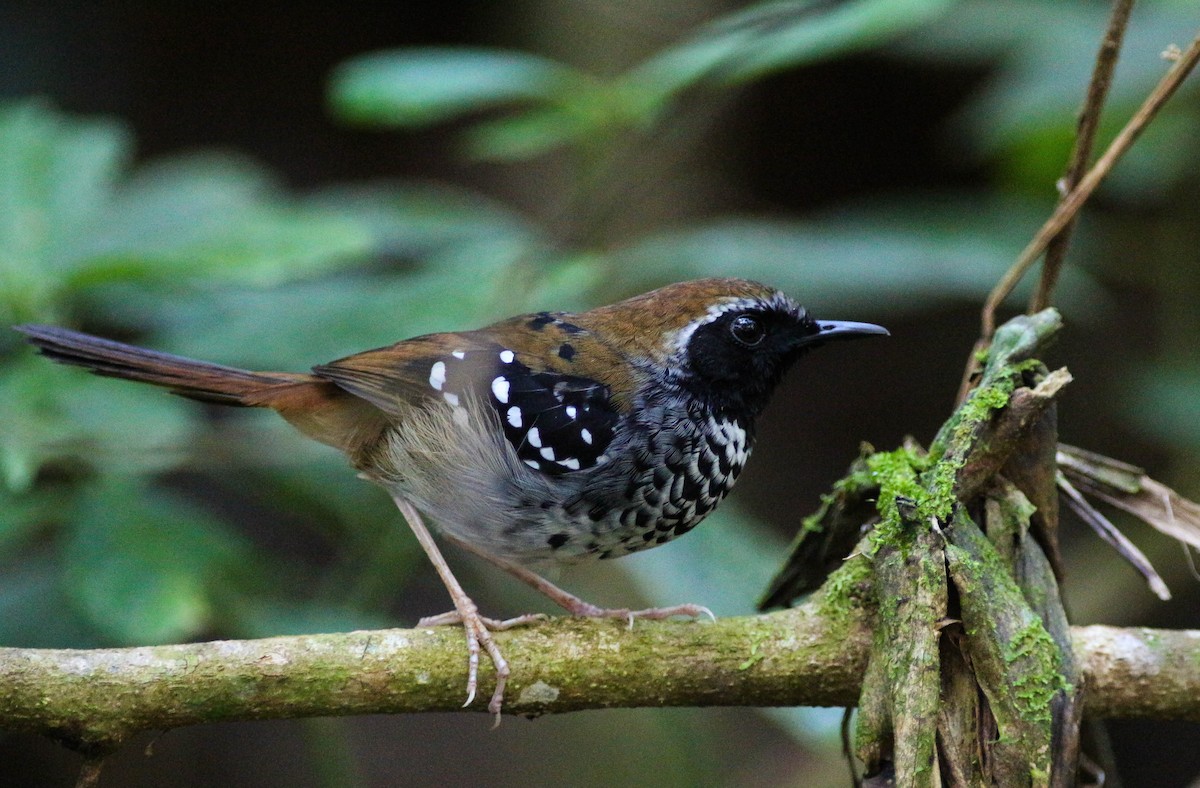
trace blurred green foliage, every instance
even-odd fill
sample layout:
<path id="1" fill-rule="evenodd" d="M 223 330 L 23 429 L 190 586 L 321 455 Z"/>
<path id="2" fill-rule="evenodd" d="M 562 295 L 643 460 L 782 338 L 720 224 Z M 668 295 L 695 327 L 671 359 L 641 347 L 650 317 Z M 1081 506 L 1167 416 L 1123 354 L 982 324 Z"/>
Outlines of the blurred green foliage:
<path id="1" fill-rule="evenodd" d="M 511 107 L 515 110 L 501 118 L 474 123 L 467 132 L 467 151 L 483 160 L 521 160 L 564 146 L 593 150 L 613 135 L 653 127 L 690 91 L 738 85 L 783 70 L 868 48 L 930 21 L 954 4 L 956 0 L 853 0 L 839 4 L 787 0 L 754 4 L 712 22 L 618 76 L 605 79 L 558 62 L 521 52 L 467 49 L 413 49 L 371 54 L 345 64 L 334 76 L 331 95 L 334 108 L 348 120 L 394 127 L 420 126 L 491 108 Z"/>
<path id="2" fill-rule="evenodd" d="M 208 154 L 137 162 L 130 131 L 118 120 L 73 117 L 35 99 L 0 107 L 0 323 L 49 322 L 73 325 L 163 349 L 245 367 L 296 369 L 423 332 L 471 326 L 523 310 L 581 308 L 681 278 L 721 274 L 762 278 L 818 304 L 871 307 L 873 319 L 982 298 L 1049 209 L 1107 8 L 1103 3 L 857 0 L 845 3 L 777 2 L 755 4 L 712 22 L 621 74 L 603 77 L 532 53 L 481 49 L 418 49 L 366 54 L 336 70 L 329 100 L 341 120 L 400 129 L 455 120 L 472 158 L 504 163 L 566 150 L 577 168 L 567 189 L 600 188 L 587 179 L 615 146 L 663 131 L 681 105 L 779 72 L 866 50 L 891 58 L 979 62 L 989 73 L 946 136 L 995 174 L 991 192 L 914 194 L 840 207 L 802 220 L 725 215 L 686 225 L 663 223 L 638 236 L 597 244 L 568 241 L 514 208 L 456 186 L 406 182 L 344 185 L 305 195 L 288 194 L 261 166 L 240 156 Z M 0 644 L 30 646 L 150 643 L 214 635 L 245 636 L 377 625 L 391 621 L 388 609 L 421 560 L 384 495 L 357 481 L 340 459 L 259 414 L 219 413 L 128 383 L 104 381 L 36 359 L 11 331 L 0 340 Z M 747 613 L 782 552 L 782 542 L 729 503 L 707 526 L 676 546 L 627 561 L 635 582 L 650 601 L 702 600 L 720 614 Z M 1107 198 L 1135 205 L 1158 205 L 1200 173 L 1195 87 L 1188 87 L 1113 179 Z M 1145 3 L 1132 29 L 1107 117 L 1124 119 L 1165 69 L 1157 51 L 1195 25 L 1187 2 Z M 1145 374 L 1160 381 L 1139 394 L 1157 435 L 1195 450 L 1200 368 L 1170 357 L 1149 360 Z M 1072 266 L 1061 290 L 1066 311 L 1077 318 L 1106 313 L 1106 292 L 1090 275 Z M 1104 266 L 1105 217 L 1096 217 L 1076 249 Z M 214 508 L 196 490 L 218 491 L 232 502 Z M 579 197 L 548 192 L 547 204 Z"/>

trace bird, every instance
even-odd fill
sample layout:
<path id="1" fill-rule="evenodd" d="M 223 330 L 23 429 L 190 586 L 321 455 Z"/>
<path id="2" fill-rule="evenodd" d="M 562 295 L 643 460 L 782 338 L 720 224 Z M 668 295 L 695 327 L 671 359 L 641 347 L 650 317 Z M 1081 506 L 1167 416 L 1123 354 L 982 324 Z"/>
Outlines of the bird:
<path id="1" fill-rule="evenodd" d="M 451 571 L 423 516 L 433 517 L 442 538 L 515 575 L 573 615 L 634 620 L 712 614 L 695 603 L 638 610 L 600 608 L 552 584 L 537 571 L 544 566 L 620 557 L 661 545 L 690 531 L 728 495 L 754 447 L 756 422 L 785 372 L 806 352 L 831 341 L 889 333 L 877 324 L 817 319 L 781 290 L 744 279 L 710 278 L 676 283 L 609 305 L 577 313 L 546 311 L 516 316 L 479 329 L 424 335 L 315 366 L 307 373 L 250 371 L 136 347 L 61 327 L 28 324 L 15 327 L 46 357 L 96 374 L 151 384 L 196 401 L 273 410 L 305 435 L 343 452 L 359 475 L 387 490 L 446 587 L 455 609 L 419 620 L 419 625 L 460 624 L 467 634 L 467 707 L 476 697 L 481 649 L 494 664 L 496 684 L 487 708 L 499 719 L 510 668 L 491 633 L 544 618 L 536 614 L 501 620 L 484 617 Z"/>

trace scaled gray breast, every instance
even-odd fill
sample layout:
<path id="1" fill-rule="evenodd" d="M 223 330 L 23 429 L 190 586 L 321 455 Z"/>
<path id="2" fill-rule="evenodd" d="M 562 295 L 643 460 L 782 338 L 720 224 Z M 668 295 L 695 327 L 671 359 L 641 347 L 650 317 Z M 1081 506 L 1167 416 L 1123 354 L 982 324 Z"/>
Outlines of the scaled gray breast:
<path id="1" fill-rule="evenodd" d="M 752 439 L 748 431 L 735 422 L 704 414 L 678 418 L 666 417 L 653 424 L 640 424 L 634 429 L 642 433 L 641 439 L 634 438 L 629 448 L 632 466 L 624 470 L 628 477 L 622 487 L 599 494 L 593 489 L 565 502 L 561 513 L 570 525 L 547 535 L 546 543 L 560 559 L 591 555 L 604 559 L 618 557 L 665 543 L 692 530 L 728 494 L 750 455 Z"/>

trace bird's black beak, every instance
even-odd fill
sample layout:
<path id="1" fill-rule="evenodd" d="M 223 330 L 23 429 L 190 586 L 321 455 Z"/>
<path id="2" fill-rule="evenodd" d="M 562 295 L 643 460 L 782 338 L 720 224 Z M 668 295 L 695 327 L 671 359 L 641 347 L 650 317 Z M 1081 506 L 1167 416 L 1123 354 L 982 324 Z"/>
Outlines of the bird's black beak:
<path id="1" fill-rule="evenodd" d="M 890 335 L 887 329 L 879 325 L 861 322 L 818 320 L 813 322 L 817 330 L 802 337 L 799 343 L 800 347 L 813 347 L 818 346 L 828 341 L 849 339 L 877 335 L 886 336 Z"/>

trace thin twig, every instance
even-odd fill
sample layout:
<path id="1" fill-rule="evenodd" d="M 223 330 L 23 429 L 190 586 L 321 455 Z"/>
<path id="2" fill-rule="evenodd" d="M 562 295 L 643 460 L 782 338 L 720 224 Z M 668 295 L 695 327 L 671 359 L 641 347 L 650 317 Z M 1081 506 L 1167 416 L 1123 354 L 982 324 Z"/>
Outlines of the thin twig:
<path id="1" fill-rule="evenodd" d="M 990 338 L 995 328 L 995 313 L 999 306 L 1045 249 L 1047 245 L 1075 216 L 1116 163 L 1129 149 L 1200 60 L 1200 35 L 1198 35 L 1176 61 L 1156 86 L 1142 105 L 1076 187 L 1061 202 L 989 295 L 981 314 L 981 333 L 984 338 Z"/>
<path id="2" fill-rule="evenodd" d="M 1131 13 L 1135 0 L 1116 0 L 1110 17 L 1109 24 L 1100 46 L 1077 127 L 1076 137 L 1069 163 L 1057 186 L 1063 198 L 1076 187 L 1085 172 L 1092 153 L 1103 107 L 1110 87 Z M 1048 243 L 1038 286 L 1030 300 L 1028 311 L 1032 313 L 1048 308 L 1065 256 L 1070 244 L 1075 222 L 1074 218 Z"/>
<path id="3" fill-rule="evenodd" d="M 1110 545 L 1145 578 L 1152 592 L 1163 601 L 1171 599 L 1170 591 L 1161 577 L 1141 550 L 1137 547 L 1101 513 L 1095 509 L 1060 471 L 1056 479 L 1059 490 L 1064 493 L 1064 499 L 1072 510 L 1106 542 Z"/>

